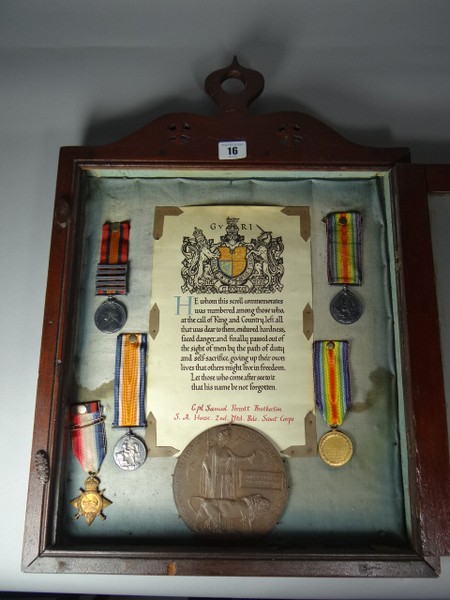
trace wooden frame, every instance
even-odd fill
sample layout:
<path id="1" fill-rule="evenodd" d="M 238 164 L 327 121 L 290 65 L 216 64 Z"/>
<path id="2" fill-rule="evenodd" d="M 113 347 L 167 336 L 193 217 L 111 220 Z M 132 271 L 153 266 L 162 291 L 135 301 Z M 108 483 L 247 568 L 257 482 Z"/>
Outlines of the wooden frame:
<path id="1" fill-rule="evenodd" d="M 401 577 L 434 576 L 439 573 L 439 560 L 450 548 L 449 460 L 439 334 L 428 210 L 428 193 L 450 191 L 449 168 L 411 165 L 407 149 L 376 149 L 352 144 L 318 121 L 296 111 L 253 116 L 246 109 L 262 91 L 264 81 L 259 73 L 243 68 L 235 59 L 229 67 L 213 73 L 206 79 L 205 88 L 221 109 L 213 118 L 182 113 L 163 116 L 119 142 L 100 147 L 67 147 L 61 149 L 56 191 L 47 298 L 45 308 L 22 569 L 29 572 L 88 573 L 116 573 L 162 575 L 378 576 Z M 341 548 L 325 542 L 318 547 L 293 543 L 277 546 L 261 543 L 228 548 L 220 544 L 134 543 L 123 540 L 117 545 L 89 540 L 66 545 L 59 534 L 64 471 L 64 459 L 70 443 L 67 422 L 67 410 L 76 326 L 80 264 L 74 259 L 83 241 L 83 189 L 86 172 L 111 170 L 139 172 L 151 168 L 169 171 L 207 169 L 219 174 L 230 169 L 230 162 L 218 159 L 218 142 L 245 140 L 248 156 L 232 162 L 233 170 L 257 171 L 357 173 L 367 171 L 389 174 L 394 207 L 394 245 L 398 302 L 405 430 L 404 441 L 410 504 L 406 508 L 411 527 L 407 545 L 371 547 L 345 543 Z M 230 95 L 221 86 L 227 79 L 238 79 L 245 85 L 242 92 Z"/>

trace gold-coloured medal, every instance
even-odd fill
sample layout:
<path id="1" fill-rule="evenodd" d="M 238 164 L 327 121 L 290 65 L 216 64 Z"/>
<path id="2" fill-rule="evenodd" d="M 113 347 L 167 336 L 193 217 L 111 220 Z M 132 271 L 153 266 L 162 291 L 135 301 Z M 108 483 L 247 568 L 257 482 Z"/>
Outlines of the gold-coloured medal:
<path id="1" fill-rule="evenodd" d="M 85 490 L 80 490 L 82 493 L 76 498 L 70 501 L 71 503 L 78 511 L 74 518 L 77 519 L 81 516 L 83 516 L 89 526 L 98 515 L 102 520 L 106 519 L 103 510 L 113 503 L 103 496 L 103 492 L 98 489 L 99 488 L 100 480 L 92 474 L 85 480 Z"/>
<path id="2" fill-rule="evenodd" d="M 322 436 L 319 442 L 319 454 L 323 461 L 330 466 L 335 467 L 340 467 L 346 464 L 351 459 L 353 452 L 353 446 L 349 437 L 340 431 L 332 430 Z"/>

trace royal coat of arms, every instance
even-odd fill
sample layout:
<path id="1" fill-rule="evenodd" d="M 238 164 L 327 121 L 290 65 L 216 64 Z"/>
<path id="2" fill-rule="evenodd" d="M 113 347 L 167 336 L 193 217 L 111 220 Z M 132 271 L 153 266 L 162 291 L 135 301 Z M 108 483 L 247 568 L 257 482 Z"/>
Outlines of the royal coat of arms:
<path id="1" fill-rule="evenodd" d="M 284 271 L 282 254 L 284 249 L 282 238 L 273 236 L 272 232 L 263 230 L 259 225 L 260 233 L 256 238 L 246 242 L 244 236 L 240 233 L 237 218 L 227 217 L 226 234 L 221 236 L 218 242 L 212 239 L 207 239 L 203 231 L 195 226 L 192 236 L 183 237 L 182 250 L 184 257 L 182 264 L 183 292 L 198 293 L 269 293 L 282 290 L 283 286 L 281 282 Z"/>

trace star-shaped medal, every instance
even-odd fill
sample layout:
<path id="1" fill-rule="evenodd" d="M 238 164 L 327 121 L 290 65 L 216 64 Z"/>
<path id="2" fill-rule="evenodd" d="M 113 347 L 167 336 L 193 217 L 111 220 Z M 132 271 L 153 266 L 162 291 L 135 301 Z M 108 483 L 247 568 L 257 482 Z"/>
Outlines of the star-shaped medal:
<path id="1" fill-rule="evenodd" d="M 99 491 L 100 480 L 92 474 L 85 481 L 85 490 L 80 488 L 81 494 L 76 498 L 70 501 L 71 503 L 78 511 L 74 518 L 77 519 L 82 515 L 90 526 L 93 521 L 99 515 L 103 521 L 106 518 L 102 511 L 113 503 L 103 496 L 103 491 Z"/>

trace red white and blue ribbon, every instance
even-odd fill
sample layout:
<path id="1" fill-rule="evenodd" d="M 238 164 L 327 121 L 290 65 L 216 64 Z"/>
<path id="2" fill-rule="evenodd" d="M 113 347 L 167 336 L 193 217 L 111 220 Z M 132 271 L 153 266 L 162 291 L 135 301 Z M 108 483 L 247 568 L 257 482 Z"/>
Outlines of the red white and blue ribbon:
<path id="1" fill-rule="evenodd" d="M 116 352 L 114 398 L 114 416 L 113 427 L 144 427 L 146 424 L 144 403 L 145 399 L 145 374 L 147 343 L 147 334 L 137 334 L 120 334 L 117 339 Z"/>
<path id="2" fill-rule="evenodd" d="M 99 401 L 92 401 L 81 404 L 76 404 L 72 405 L 70 414 L 72 446 L 73 452 L 85 472 L 92 474 L 98 473 L 106 453 L 106 439 L 104 423 L 104 419 Z"/>
<path id="3" fill-rule="evenodd" d="M 349 364 L 349 341 L 326 340 L 313 342 L 313 368 L 315 403 L 329 427 L 337 427 L 341 425 L 344 419 L 346 411 L 351 400 Z"/>

